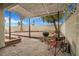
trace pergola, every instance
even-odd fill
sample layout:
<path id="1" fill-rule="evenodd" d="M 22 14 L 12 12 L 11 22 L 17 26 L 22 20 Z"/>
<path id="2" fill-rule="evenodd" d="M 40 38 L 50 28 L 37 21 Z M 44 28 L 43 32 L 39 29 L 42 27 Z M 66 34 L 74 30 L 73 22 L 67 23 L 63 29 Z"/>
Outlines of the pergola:
<path id="1" fill-rule="evenodd" d="M 37 17 L 41 16 L 40 17 L 51 15 L 54 16 L 55 20 L 58 20 L 58 24 L 59 22 L 59 17 L 60 19 L 59 15 L 64 13 L 64 11 L 66 4 L 62 4 L 54 3 L 56 4 L 48 3 L 49 4 L 45 3 L 38 3 L 40 4 L 34 3 L 28 3 L 30 4 L 26 3 L 28 4 L 24 4 L 20 3 L 22 4 L 15 4 L 9 7 L 7 7 L 11 14 L 11 11 L 14 12 L 18 13 L 20 16 L 20 17 L 22 21 L 24 17 L 29 17 L 29 38 L 30 36 L 30 18 Z M 11 19 L 10 21 L 11 18 L 9 13 L 9 39 L 11 39 Z M 58 29 L 59 29 L 59 24 L 58 25 Z M 55 25 L 55 27 L 56 27 L 56 26 Z M 58 32 L 59 32 L 60 31 L 58 31 Z M 59 35 L 58 34 L 58 36 L 59 36 Z"/>

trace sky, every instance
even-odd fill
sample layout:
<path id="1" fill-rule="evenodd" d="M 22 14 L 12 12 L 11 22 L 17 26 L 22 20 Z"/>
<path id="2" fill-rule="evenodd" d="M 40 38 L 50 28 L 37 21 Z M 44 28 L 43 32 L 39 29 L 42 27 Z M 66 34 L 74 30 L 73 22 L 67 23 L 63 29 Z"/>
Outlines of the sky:
<path id="1" fill-rule="evenodd" d="M 49 25 L 50 24 L 45 21 L 42 21 L 44 20 L 40 17 L 36 17 L 34 18 L 30 18 L 30 23 L 33 24 L 43 26 Z M 11 13 L 11 26 L 17 26 L 19 24 L 16 24 L 20 21 L 20 17 L 19 14 L 12 12 Z M 6 22 L 5 21 L 5 26 L 9 26 L 9 12 L 6 8 L 4 11 L 4 18 Z M 29 18 L 27 17 L 26 16 L 23 20 L 23 25 L 27 26 L 28 24 L 29 26 Z M 62 24 L 64 21 L 65 20 L 61 20 Z"/>
<path id="2" fill-rule="evenodd" d="M 49 25 L 49 23 L 45 22 L 42 21 L 44 20 L 40 17 L 36 17 L 34 18 L 30 18 L 30 20 L 31 24 L 40 25 L 41 26 L 45 25 Z M 20 18 L 19 14 L 15 13 L 16 12 L 11 12 L 11 26 L 17 26 L 17 24 L 20 20 Z M 4 11 L 4 17 L 6 22 L 5 23 L 6 26 L 10 25 L 9 24 L 9 12 L 6 8 Z M 27 17 L 25 17 L 23 21 L 23 25 L 27 25 L 25 26 L 29 25 L 29 18 Z M 72 5 L 74 4 L 70 4 L 68 7 L 68 11 L 71 12 L 73 11 L 74 7 Z M 63 18 L 61 19 L 60 24 L 63 24 L 65 20 L 66 16 L 66 13 L 65 13 Z"/>
<path id="3" fill-rule="evenodd" d="M 36 17 L 34 18 L 30 18 L 30 22 L 31 24 L 40 25 L 40 26 L 43 25 L 48 25 L 48 23 L 47 22 L 43 22 L 43 21 L 41 17 Z M 11 13 L 11 26 L 17 26 L 17 24 L 20 20 L 20 18 L 19 14 L 12 12 Z M 4 18 L 6 22 L 5 23 L 6 26 L 9 26 L 9 12 L 6 8 L 4 11 Z M 29 18 L 27 17 L 25 17 L 23 21 L 23 24 L 27 26 L 28 24 L 29 26 Z"/>

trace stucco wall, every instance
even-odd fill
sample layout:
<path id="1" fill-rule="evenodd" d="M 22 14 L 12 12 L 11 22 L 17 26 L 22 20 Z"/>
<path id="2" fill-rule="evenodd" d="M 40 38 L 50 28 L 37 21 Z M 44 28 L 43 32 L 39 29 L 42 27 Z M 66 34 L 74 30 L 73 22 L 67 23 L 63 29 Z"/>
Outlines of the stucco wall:
<path id="1" fill-rule="evenodd" d="M 78 55 L 79 57 L 79 3 L 77 6 L 76 18 L 76 29 L 77 27 L 76 32 L 76 40 L 77 38 L 76 43 L 76 55 Z"/>
<path id="2" fill-rule="evenodd" d="M 3 12 L 4 11 L 0 10 L 0 48 L 5 46 L 4 35 L 4 23 L 3 16 Z"/>
<path id="3" fill-rule="evenodd" d="M 70 44 L 71 45 L 71 50 L 73 55 L 79 55 L 79 40 L 78 37 L 79 37 L 79 31 L 78 31 L 78 28 L 79 28 L 78 22 L 79 23 L 79 21 L 77 19 L 79 19 L 79 18 L 76 17 L 79 17 L 79 16 L 76 15 L 78 14 L 78 11 L 76 10 L 76 12 L 74 14 L 71 15 L 71 17 L 70 17 L 65 21 L 65 23 L 61 26 L 61 30 L 62 32 L 65 36 L 67 38 L 67 41 L 69 41 Z M 78 9 L 78 8 L 77 8 Z"/>

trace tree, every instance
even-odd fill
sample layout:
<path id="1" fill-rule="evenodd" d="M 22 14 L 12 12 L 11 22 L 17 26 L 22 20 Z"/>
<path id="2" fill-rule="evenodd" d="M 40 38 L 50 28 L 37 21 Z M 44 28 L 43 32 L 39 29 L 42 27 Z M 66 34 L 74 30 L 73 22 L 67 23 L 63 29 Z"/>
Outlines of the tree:
<path id="1" fill-rule="evenodd" d="M 20 31 L 23 31 L 23 20 L 19 20 L 21 21 L 18 21 L 17 25 L 20 26 Z"/>
<path id="2" fill-rule="evenodd" d="M 23 31 L 23 20 L 20 20 L 20 25 L 21 23 L 20 27 L 21 25 L 20 30 Z"/>
<path id="3" fill-rule="evenodd" d="M 57 14 L 44 16 L 42 17 L 43 19 L 43 21 L 45 21 L 49 23 L 53 23 L 55 28 L 56 32 L 58 31 L 58 27 L 56 25 L 56 21 L 57 23 L 58 19 L 62 18 L 64 13 L 61 12 L 59 12 L 59 16 L 57 12 Z"/>

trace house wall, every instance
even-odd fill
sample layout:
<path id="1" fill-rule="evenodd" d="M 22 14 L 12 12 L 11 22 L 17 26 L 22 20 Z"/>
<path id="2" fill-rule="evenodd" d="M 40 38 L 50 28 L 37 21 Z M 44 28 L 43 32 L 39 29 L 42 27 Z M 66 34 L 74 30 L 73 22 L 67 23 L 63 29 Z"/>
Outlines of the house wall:
<path id="1" fill-rule="evenodd" d="M 79 3 L 77 7 L 76 18 L 77 16 L 76 21 L 76 29 L 77 27 L 76 32 L 76 40 L 77 38 L 76 43 L 76 55 L 79 56 Z"/>
<path id="2" fill-rule="evenodd" d="M 79 19 L 78 21 L 79 17 L 79 4 L 77 4 L 77 8 L 76 12 L 72 15 L 71 16 L 70 18 L 66 20 L 64 24 L 61 26 L 61 30 L 62 32 L 65 36 L 67 40 L 67 42 L 68 40 L 71 46 L 71 50 L 73 55 L 79 55 Z"/>
<path id="3" fill-rule="evenodd" d="M 4 33 L 4 25 L 3 12 L 1 8 L 0 10 L 0 48 L 1 48 L 5 46 Z"/>

